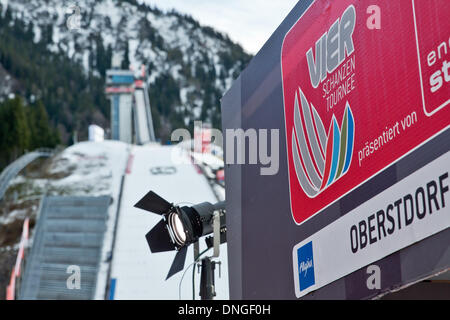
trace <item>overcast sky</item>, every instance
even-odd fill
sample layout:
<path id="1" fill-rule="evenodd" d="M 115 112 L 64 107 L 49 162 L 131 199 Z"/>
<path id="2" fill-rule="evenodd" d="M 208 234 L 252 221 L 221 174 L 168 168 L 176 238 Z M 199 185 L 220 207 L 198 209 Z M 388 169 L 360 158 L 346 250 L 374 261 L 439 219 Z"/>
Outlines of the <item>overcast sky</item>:
<path id="1" fill-rule="evenodd" d="M 231 39 L 242 45 L 246 51 L 253 54 L 257 53 L 270 36 L 281 23 L 298 1 L 299 0 L 138 0 L 141 2 L 146 2 L 156 6 L 164 10 L 175 8 L 178 12 L 190 14 L 203 25 L 211 26 L 220 31 L 227 33 Z"/>

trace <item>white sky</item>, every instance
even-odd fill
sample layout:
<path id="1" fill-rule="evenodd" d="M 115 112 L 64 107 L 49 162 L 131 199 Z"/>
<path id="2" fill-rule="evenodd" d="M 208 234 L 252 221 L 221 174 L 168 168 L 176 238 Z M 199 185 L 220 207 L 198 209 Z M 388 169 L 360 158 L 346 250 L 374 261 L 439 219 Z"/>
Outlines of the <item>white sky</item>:
<path id="1" fill-rule="evenodd" d="M 247 52 L 256 54 L 263 45 L 299 0 L 138 0 L 154 5 L 163 10 L 169 10 L 173 8 L 182 13 L 186 13 L 190 15 L 200 22 L 200 24 L 210 26 L 219 31 L 227 33 L 232 40 L 242 45 Z"/>

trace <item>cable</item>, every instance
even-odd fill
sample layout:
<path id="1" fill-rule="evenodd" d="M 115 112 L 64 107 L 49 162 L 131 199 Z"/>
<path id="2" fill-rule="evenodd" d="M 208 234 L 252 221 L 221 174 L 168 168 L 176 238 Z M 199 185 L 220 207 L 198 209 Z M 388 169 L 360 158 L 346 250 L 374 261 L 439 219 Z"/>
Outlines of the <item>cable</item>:
<path id="1" fill-rule="evenodd" d="M 190 267 L 196 263 L 196 261 L 195 261 L 189 265 L 185 270 L 179 284 L 179 300 L 181 300 L 181 285 L 184 277 L 187 271 Z"/>
<path id="2" fill-rule="evenodd" d="M 212 248 L 208 248 L 199 254 L 199 255 L 196 260 L 187 267 L 184 272 L 180 281 L 179 286 L 179 300 L 181 300 L 181 288 L 182 282 L 186 273 L 189 269 L 192 266 L 198 262 L 200 257 L 204 254 L 209 250 Z M 194 297 L 194 301 L 195 299 L 195 288 L 193 286 Z M 195 268 L 192 270 L 194 270 L 195 273 Z M 194 276 L 195 276 L 195 274 L 194 272 Z"/>
<path id="3" fill-rule="evenodd" d="M 195 263 L 193 267 L 192 282 L 192 292 L 193 298 L 191 299 L 195 300 L 195 273 L 196 265 Z"/>

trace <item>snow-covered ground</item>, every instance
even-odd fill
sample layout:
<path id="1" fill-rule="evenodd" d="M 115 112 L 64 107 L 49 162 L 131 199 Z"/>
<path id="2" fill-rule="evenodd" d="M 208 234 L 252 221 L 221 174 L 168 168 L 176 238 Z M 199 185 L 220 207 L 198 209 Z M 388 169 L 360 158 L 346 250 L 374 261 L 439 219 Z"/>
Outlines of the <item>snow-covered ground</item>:
<path id="1" fill-rule="evenodd" d="M 67 149 L 54 161 L 50 171 L 53 175 L 62 172 L 68 168 L 73 168 L 72 174 L 52 184 L 58 186 L 71 186 L 72 195 L 84 195 L 95 196 L 108 195 L 112 197 L 113 201 L 108 211 L 108 216 L 106 230 L 104 236 L 101 257 L 97 279 L 97 286 L 95 295 L 95 299 L 104 299 L 110 265 L 108 259 L 111 255 L 114 233 L 114 229 L 116 221 L 122 177 L 125 173 L 131 148 L 131 146 L 122 142 L 116 141 L 105 141 L 101 142 L 85 142 L 79 143 Z"/>
<path id="2" fill-rule="evenodd" d="M 46 195 L 95 196 L 107 195 L 113 197 L 113 202 L 109 208 L 108 214 L 107 227 L 104 238 L 104 246 L 102 252 L 102 263 L 99 269 L 98 286 L 104 295 L 108 268 L 109 264 L 105 262 L 111 250 L 112 241 L 121 179 L 125 171 L 128 155 L 129 145 L 116 141 L 106 141 L 102 142 L 82 142 L 68 148 L 52 158 L 42 163 L 30 166 L 10 182 L 0 213 L 0 253 L 10 252 L 11 262 L 19 244 L 23 221 L 28 217 L 35 221 L 41 197 Z M 0 274 L 8 275 L 8 281 L 12 266 L 7 263 L 0 264 Z M 0 286 L 2 290 L 6 284 L 2 282 Z"/>
<path id="3" fill-rule="evenodd" d="M 105 141 L 96 143 L 92 142 L 82 142 L 68 148 L 50 160 L 49 166 L 45 168 L 40 168 L 40 172 L 31 172 L 27 169 L 28 175 L 19 175 L 10 182 L 6 196 L 7 203 L 10 203 L 13 209 L 0 216 L 0 226 L 10 224 L 16 220 L 23 220 L 27 216 L 36 214 L 39 199 L 44 195 L 98 196 L 108 195 L 114 198 L 118 197 L 120 182 L 127 161 L 128 145 L 117 141 Z"/>
<path id="4" fill-rule="evenodd" d="M 190 152 L 176 146 L 161 146 L 157 145 L 133 146 L 117 141 L 105 141 L 101 142 L 82 142 L 68 148 L 53 158 L 46 168 L 35 178 L 20 175 L 11 182 L 10 186 L 20 191 L 12 201 L 19 205 L 17 209 L 10 211 L 6 216 L 0 216 L 0 227 L 21 221 L 31 213 L 36 214 L 40 197 L 45 194 L 52 195 L 93 196 L 109 195 L 114 199 L 110 207 L 99 269 L 95 299 L 104 299 L 107 286 L 108 274 L 111 267 L 111 277 L 115 283 L 113 295 L 115 299 L 178 299 L 181 280 L 183 276 L 182 271 L 165 282 L 166 277 L 176 252 L 152 254 L 144 236 L 161 219 L 157 215 L 135 208 L 134 204 L 144 196 L 151 189 L 174 204 L 191 205 L 206 201 L 213 203 L 224 199 L 224 193 L 214 192 L 205 176 L 191 163 Z M 217 299 L 229 299 L 227 247 L 225 243 L 221 248 L 221 279 L 216 269 L 216 285 Z M 181 299 L 192 299 L 192 265 L 185 274 L 181 287 Z M 125 174 L 115 247 L 112 247 L 122 178 Z M 159 175 L 151 172 L 155 167 L 174 167 L 176 171 L 170 175 Z M 193 248 L 189 248 L 185 266 L 185 271 L 193 261 Z M 221 164 L 217 158 L 205 157 L 206 161 L 214 167 Z M 196 272 L 196 298 L 199 299 L 200 274 Z M 25 209 L 20 206 L 35 197 L 30 208 Z M 199 250 L 206 248 L 203 239 Z M 108 259 L 112 253 L 112 262 Z M 106 292 L 107 296 L 112 292 Z"/>
<path id="5" fill-rule="evenodd" d="M 151 254 L 144 235 L 162 218 L 154 214 L 133 207 L 148 191 L 152 190 L 167 200 L 176 204 L 190 205 L 206 201 L 213 203 L 218 202 L 206 178 L 188 161 L 184 161 L 180 164 L 174 162 L 172 156 L 174 147 L 135 146 L 132 151 L 133 157 L 130 173 L 126 176 L 123 193 L 115 248 L 113 254 L 112 272 L 111 277 L 115 283 L 113 290 L 114 299 L 178 299 L 180 282 L 183 275 L 182 271 L 165 282 L 169 270 L 176 252 L 159 253 Z M 222 263 L 221 268 L 221 278 L 218 277 L 218 270 L 216 270 L 216 283 L 217 299 L 229 299 L 228 280 L 228 268 L 226 244 L 221 246 L 221 254 L 219 259 Z M 188 269 L 181 286 L 181 299 L 192 299 L 192 269 Z M 150 172 L 153 167 L 176 167 L 176 173 L 169 175 L 155 175 Z M 193 249 L 189 247 L 185 269 L 193 262 Z M 196 295 L 198 300 L 200 275 L 196 273 Z M 202 240 L 200 251 L 206 247 Z"/>
<path id="6" fill-rule="evenodd" d="M 117 189 L 127 161 L 127 156 L 129 147 L 127 144 L 117 141 L 105 141 L 101 142 L 82 142 L 68 148 L 54 159 L 48 173 L 51 175 L 63 175 L 68 171 L 69 175 L 61 179 L 55 180 L 50 182 L 51 189 L 60 190 L 68 190 L 72 196 L 81 195 L 97 196 L 104 195 L 109 195 L 113 196 L 117 195 Z"/>

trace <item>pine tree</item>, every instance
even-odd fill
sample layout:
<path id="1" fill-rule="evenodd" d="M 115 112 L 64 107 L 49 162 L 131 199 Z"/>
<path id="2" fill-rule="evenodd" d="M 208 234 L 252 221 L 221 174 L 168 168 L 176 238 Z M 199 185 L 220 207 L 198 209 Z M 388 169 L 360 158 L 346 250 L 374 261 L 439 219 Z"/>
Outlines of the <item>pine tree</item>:
<path id="1" fill-rule="evenodd" d="M 129 53 L 129 46 L 128 39 L 125 43 L 125 47 L 124 54 L 121 65 L 121 68 L 125 70 L 128 70 L 130 66 Z"/>
<path id="2" fill-rule="evenodd" d="M 0 154 L 0 170 L 9 163 L 26 152 L 41 147 L 53 148 L 60 143 L 59 134 L 57 130 L 52 128 L 48 120 L 48 115 L 42 102 L 38 102 L 35 106 L 26 106 L 21 98 L 16 98 L 0 104 L 0 148 L 2 151 Z"/>
<path id="3" fill-rule="evenodd" d="M 33 150 L 40 147 L 53 147 L 52 138 L 53 133 L 51 128 L 49 126 L 49 122 L 47 113 L 44 106 L 40 100 L 30 113 L 32 116 L 29 120 L 31 130 L 33 134 L 31 141 L 31 146 Z"/>
<path id="4" fill-rule="evenodd" d="M 104 78 L 106 73 L 107 65 L 107 58 L 105 49 L 103 44 L 103 40 L 100 34 L 98 36 L 96 40 L 96 65 L 97 69 L 102 77 Z"/>
<path id="5" fill-rule="evenodd" d="M 29 148 L 31 135 L 27 121 L 26 111 L 21 99 L 19 97 L 5 102 L 2 107 L 2 118 L 1 116 L 2 129 L 1 136 L 2 146 L 6 152 L 5 157 L 7 162 L 14 160 L 22 154 Z"/>

